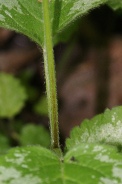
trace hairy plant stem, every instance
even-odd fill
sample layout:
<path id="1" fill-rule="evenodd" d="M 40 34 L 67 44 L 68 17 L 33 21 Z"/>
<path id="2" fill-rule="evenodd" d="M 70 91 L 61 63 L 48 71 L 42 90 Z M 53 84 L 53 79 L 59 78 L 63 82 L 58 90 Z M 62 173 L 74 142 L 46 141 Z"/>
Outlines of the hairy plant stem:
<path id="1" fill-rule="evenodd" d="M 44 47 L 43 51 L 44 61 L 45 74 L 46 82 L 46 88 L 48 104 L 48 109 L 50 122 L 51 140 L 51 145 L 52 149 L 60 148 L 59 140 L 59 136 L 58 117 L 58 110 L 57 99 L 56 82 L 55 67 L 53 50 L 52 35 L 51 25 L 49 9 L 49 0 L 42 0 L 43 15 L 44 23 Z"/>

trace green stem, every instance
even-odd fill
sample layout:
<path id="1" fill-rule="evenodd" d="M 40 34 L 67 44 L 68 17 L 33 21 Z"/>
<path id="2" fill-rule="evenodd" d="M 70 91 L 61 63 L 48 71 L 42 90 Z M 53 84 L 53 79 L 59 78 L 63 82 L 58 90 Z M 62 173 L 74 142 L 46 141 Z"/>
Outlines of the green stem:
<path id="1" fill-rule="evenodd" d="M 44 47 L 43 51 L 44 61 L 45 74 L 46 82 L 46 89 L 47 93 L 48 107 L 50 122 L 51 140 L 51 145 L 52 149 L 59 148 L 60 148 L 59 141 L 59 135 L 58 118 L 58 110 L 57 99 L 56 82 L 55 67 L 53 50 L 52 35 L 51 24 L 50 20 L 49 5 L 49 0 L 42 0 L 43 13 L 44 25 Z"/>

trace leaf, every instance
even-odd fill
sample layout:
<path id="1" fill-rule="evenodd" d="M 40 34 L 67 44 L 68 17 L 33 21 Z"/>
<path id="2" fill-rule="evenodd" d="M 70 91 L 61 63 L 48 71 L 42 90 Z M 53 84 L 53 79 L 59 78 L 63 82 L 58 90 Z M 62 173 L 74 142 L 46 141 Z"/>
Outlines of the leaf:
<path id="1" fill-rule="evenodd" d="M 0 183 L 7 184 L 23 184 L 21 183 L 28 184 L 42 184 L 40 183 L 47 184 L 82 184 L 80 183 L 87 184 L 122 184 L 122 154 L 117 153 L 115 148 L 110 146 L 102 145 L 97 145 L 83 144 L 79 147 L 76 147 L 67 153 L 64 158 L 64 162 L 60 161 L 58 157 L 52 152 L 48 150 L 41 147 L 37 147 L 17 148 L 11 150 L 7 155 L 0 157 Z"/>
<path id="2" fill-rule="evenodd" d="M 49 147 L 50 143 L 50 137 L 49 133 L 44 127 L 40 125 L 41 126 L 37 126 L 32 124 L 27 124 L 29 125 L 26 125 L 22 128 L 20 136 L 20 143 L 22 146 L 33 145 L 40 145 L 45 147 Z"/>
<path id="3" fill-rule="evenodd" d="M 36 0 L 28 0 L 30 1 L 24 0 L 11 0 L 13 1 L 5 0 L 0 0 L 0 26 L 5 28 L 12 29 L 18 32 L 20 32 L 28 36 L 40 45 L 43 46 L 44 41 L 43 26 L 44 22 L 42 12 L 43 14 L 42 6 L 41 2 L 40 2 Z M 73 0 L 75 1 L 69 0 L 51 0 L 50 3 L 50 18 L 52 23 L 53 39 L 59 33 L 69 24 L 79 17 L 79 16 L 83 16 L 85 14 L 90 10 L 106 2 L 108 0 Z"/>
<path id="4" fill-rule="evenodd" d="M 46 96 L 42 96 L 34 107 L 34 111 L 38 114 L 45 116 L 49 115 L 48 114 L 48 111 L 47 100 Z"/>
<path id="5" fill-rule="evenodd" d="M 104 113 L 96 116 L 90 120 L 84 120 L 80 126 L 81 127 L 76 127 L 71 131 L 70 138 L 67 139 L 66 144 L 67 148 L 70 149 L 75 146 L 80 144 L 84 142 L 85 143 L 92 143 L 96 142 L 109 144 L 117 146 L 122 146 L 122 106 L 118 107 L 116 107 L 111 110 L 107 109 Z"/>
<path id="6" fill-rule="evenodd" d="M 20 111 L 23 107 L 26 99 L 27 99 L 27 96 L 24 88 L 21 86 L 20 81 L 11 75 L 10 74 L 0 73 L 0 117 L 3 118 L 10 118 L 16 115 L 16 114 L 20 112 Z"/>
<path id="7" fill-rule="evenodd" d="M 53 183 L 56 179 L 56 175 L 58 178 L 58 173 L 60 172 L 59 161 L 57 157 L 52 153 L 48 150 L 40 147 L 28 147 L 26 148 L 17 148 L 10 151 L 8 155 L 5 156 L 0 158 L 0 183 L 7 184 L 34 184 L 49 183 Z"/>
<path id="8" fill-rule="evenodd" d="M 66 178 L 70 178 L 68 179 L 73 182 L 70 183 L 76 184 L 76 183 L 81 184 L 79 183 L 88 184 L 121 184 L 122 182 L 122 174 L 121 176 L 122 170 L 122 155 L 116 152 L 118 151 L 113 147 L 104 145 L 85 144 L 81 144 L 80 146 L 74 148 L 66 154 L 65 159 L 66 166 L 64 171 Z"/>
<path id="9" fill-rule="evenodd" d="M 67 43 L 75 34 L 77 34 L 78 29 L 81 21 L 81 19 L 79 19 L 75 21 L 75 24 L 73 24 L 73 23 L 67 26 L 67 27 L 57 34 L 56 35 L 54 38 L 54 41 L 55 45 L 61 42 L 63 43 Z"/>
<path id="10" fill-rule="evenodd" d="M 117 1 L 113 0 L 109 0 L 108 3 L 109 7 L 110 5 L 112 9 L 113 8 L 115 10 L 122 9 L 122 0 L 115 0 Z"/>

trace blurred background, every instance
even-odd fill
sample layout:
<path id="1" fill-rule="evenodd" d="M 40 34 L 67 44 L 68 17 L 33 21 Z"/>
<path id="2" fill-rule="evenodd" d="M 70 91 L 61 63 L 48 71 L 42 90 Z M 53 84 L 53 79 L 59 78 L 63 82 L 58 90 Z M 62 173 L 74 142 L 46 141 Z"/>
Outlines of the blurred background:
<path id="1" fill-rule="evenodd" d="M 119 10 L 115 12 L 107 6 L 101 6 L 101 7 L 93 10 L 85 16 L 77 20 L 64 31 L 60 36 L 60 43 L 57 43 L 54 50 L 56 66 L 57 84 L 57 88 L 59 107 L 60 137 L 63 146 L 65 140 L 69 135 L 71 129 L 75 126 L 80 125 L 84 118 L 91 118 L 95 115 L 102 112 L 107 108 L 111 108 L 118 105 L 122 105 L 122 14 Z M 0 142 L 1 152 L 3 152 L 11 146 L 39 144 L 48 147 L 50 143 L 49 132 L 49 123 L 47 106 L 45 88 L 45 83 L 43 63 L 43 54 L 41 48 L 25 36 L 11 31 L 0 28 L 0 73 L 3 75 L 0 75 L 0 111 L 4 113 L 0 113 Z M 17 110 L 19 96 L 22 100 Z M 10 79 L 11 74 L 13 82 L 9 82 L 9 80 L 3 78 L 5 77 Z M 14 105 L 12 99 L 12 98 L 17 100 Z M 8 109 L 5 114 L 4 105 Z M 21 93 L 19 92 L 19 88 L 24 91 Z M 8 96 L 8 101 L 6 101 L 6 93 Z M 10 113 L 11 109 L 15 109 L 15 111 Z M 18 82 L 18 88 L 14 83 Z"/>

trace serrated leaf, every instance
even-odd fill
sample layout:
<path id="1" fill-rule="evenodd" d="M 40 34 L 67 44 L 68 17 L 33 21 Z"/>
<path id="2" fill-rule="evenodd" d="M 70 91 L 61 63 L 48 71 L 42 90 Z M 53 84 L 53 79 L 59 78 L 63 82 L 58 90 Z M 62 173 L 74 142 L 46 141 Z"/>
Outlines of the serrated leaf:
<path id="1" fill-rule="evenodd" d="M 3 118 L 10 118 L 14 116 L 21 110 L 24 105 L 25 101 L 27 98 L 27 96 L 24 88 L 21 86 L 20 81 L 11 75 L 10 74 L 0 73 L 0 117 Z"/>
<path id="2" fill-rule="evenodd" d="M 75 146 L 80 144 L 84 142 L 88 143 L 92 143 L 96 142 L 109 144 L 117 146 L 122 146 L 122 106 L 118 106 L 120 107 L 116 107 L 111 110 L 107 109 L 104 113 L 96 116 L 90 120 L 84 120 L 80 126 L 81 127 L 76 127 L 71 131 L 70 138 L 67 139 L 66 144 L 67 148 L 70 149 Z"/>
<path id="3" fill-rule="evenodd" d="M 20 143 L 22 146 L 33 145 L 40 145 L 45 147 L 49 147 L 50 143 L 50 135 L 48 131 L 42 126 L 41 125 L 39 126 L 31 124 L 27 124 L 29 125 L 26 125 L 22 128 L 20 136 Z"/>
<path id="4" fill-rule="evenodd" d="M 11 0 L 13 1 L 5 0 L 0 0 L 0 26 L 6 28 L 15 30 L 24 34 L 28 36 L 40 45 L 43 46 L 44 41 L 43 38 L 43 23 L 44 25 L 43 19 L 42 12 L 43 14 L 42 5 L 40 1 L 34 0 L 26 1 L 28 0 Z M 59 1 L 55 0 L 51 0 L 50 3 L 50 17 L 52 24 L 53 38 L 69 24 L 75 20 L 77 18 L 85 14 L 90 10 L 100 5 L 101 4 L 106 2 L 106 0 L 73 0 L 75 1 L 69 0 L 63 0 Z"/>
<path id="5" fill-rule="evenodd" d="M 60 161 L 58 157 L 52 152 L 46 149 L 40 147 L 36 147 L 18 148 L 12 150 L 6 155 L 0 158 L 0 183 L 5 184 L 42 184 L 40 183 L 47 184 L 82 184 L 80 183 L 87 184 L 122 184 L 122 175 L 121 177 L 122 170 L 122 154 L 117 153 L 115 148 L 110 146 L 102 145 L 97 145 L 83 144 L 79 147 L 76 147 L 67 153 L 64 158 L 64 162 Z"/>

